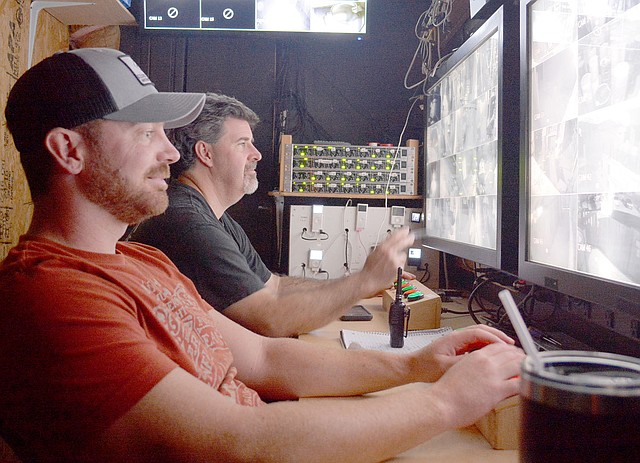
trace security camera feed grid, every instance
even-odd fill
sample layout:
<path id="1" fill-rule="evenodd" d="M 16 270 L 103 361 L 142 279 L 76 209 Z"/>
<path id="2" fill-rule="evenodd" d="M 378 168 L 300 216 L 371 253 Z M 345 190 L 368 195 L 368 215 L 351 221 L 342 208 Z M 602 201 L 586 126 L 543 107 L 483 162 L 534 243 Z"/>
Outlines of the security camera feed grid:
<path id="1" fill-rule="evenodd" d="M 527 260 L 628 284 L 640 285 L 640 0 L 540 0 L 530 5 L 529 18 L 529 128 L 528 189 L 530 194 L 528 207 Z"/>
<path id="2" fill-rule="evenodd" d="M 496 250 L 497 232 L 498 96 L 499 44 L 497 30 L 428 90 L 426 97 L 427 118 L 426 139 L 426 229 L 429 236 Z"/>
<path id="3" fill-rule="evenodd" d="M 359 34 L 366 32 L 366 15 L 367 1 L 277 0 L 144 0 L 144 26 L 148 29 L 222 30 L 309 32 Z"/>

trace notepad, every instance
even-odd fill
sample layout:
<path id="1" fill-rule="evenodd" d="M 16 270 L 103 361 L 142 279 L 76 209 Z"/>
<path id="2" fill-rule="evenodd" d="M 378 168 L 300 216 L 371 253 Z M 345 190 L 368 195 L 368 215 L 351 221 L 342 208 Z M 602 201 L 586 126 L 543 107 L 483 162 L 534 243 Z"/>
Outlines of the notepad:
<path id="1" fill-rule="evenodd" d="M 404 339 L 404 346 L 401 348 L 392 348 L 390 345 L 390 336 L 388 332 L 357 331 L 344 329 L 340 331 L 340 336 L 343 347 L 347 348 L 353 343 L 355 343 L 364 349 L 393 352 L 412 352 L 426 346 L 436 339 L 443 336 L 452 331 L 452 327 L 444 327 L 435 329 L 409 331 L 407 335 Z"/>

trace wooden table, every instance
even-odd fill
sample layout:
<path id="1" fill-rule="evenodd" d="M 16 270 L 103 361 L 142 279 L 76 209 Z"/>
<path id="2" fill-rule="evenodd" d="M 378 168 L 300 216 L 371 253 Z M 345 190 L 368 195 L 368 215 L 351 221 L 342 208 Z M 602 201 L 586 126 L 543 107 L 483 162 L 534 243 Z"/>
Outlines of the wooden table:
<path id="1" fill-rule="evenodd" d="M 518 452 L 514 450 L 494 450 L 475 426 L 465 428 L 446 432 L 408 451 L 402 453 L 389 461 L 400 462 L 459 463 L 518 463 Z M 340 329 L 345 329 L 369 331 L 388 331 L 388 321 L 387 314 L 382 307 L 382 297 L 362 300 L 361 302 L 374 316 L 373 320 L 368 322 L 349 322 L 335 321 L 322 328 L 300 336 L 303 341 L 343 348 L 339 338 Z M 473 324 L 471 318 L 467 316 L 442 317 L 442 326 L 450 326 L 455 329 Z M 350 398 L 331 399 L 324 398 L 320 399 L 303 399 L 306 400 L 358 400 Z M 418 387 L 421 385 L 406 385 L 401 387 Z"/>

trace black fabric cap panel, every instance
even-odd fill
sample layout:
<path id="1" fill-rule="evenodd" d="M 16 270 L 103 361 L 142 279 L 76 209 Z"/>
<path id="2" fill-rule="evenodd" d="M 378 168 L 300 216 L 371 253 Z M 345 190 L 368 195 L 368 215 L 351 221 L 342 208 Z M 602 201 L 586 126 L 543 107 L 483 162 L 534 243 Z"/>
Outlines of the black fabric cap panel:
<path id="1" fill-rule="evenodd" d="M 109 91 L 94 70 L 79 57 L 72 54 L 62 53 L 46 59 L 39 63 L 17 81 L 10 93 L 5 112 L 8 127 L 13 136 L 15 144 L 19 151 L 29 150 L 35 143 L 41 143 L 46 133 L 54 127 L 72 128 L 95 119 L 98 119 L 118 109 Z"/>

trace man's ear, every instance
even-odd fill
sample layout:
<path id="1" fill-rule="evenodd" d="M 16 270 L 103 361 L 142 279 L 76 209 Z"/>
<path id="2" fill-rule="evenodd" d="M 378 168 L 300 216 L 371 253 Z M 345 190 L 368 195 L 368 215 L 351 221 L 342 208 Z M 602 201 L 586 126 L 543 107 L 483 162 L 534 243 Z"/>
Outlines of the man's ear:
<path id="1" fill-rule="evenodd" d="M 81 143 L 82 137 L 78 132 L 71 130 L 58 127 L 51 130 L 46 134 L 44 142 L 46 147 L 58 165 L 64 170 L 70 174 L 77 174 L 82 171 L 84 164 L 84 154 L 78 148 Z"/>
<path id="2" fill-rule="evenodd" d="M 201 140 L 198 140 L 194 146 L 194 152 L 200 162 L 202 162 L 205 166 L 210 167 L 213 165 L 212 157 L 213 159 L 212 145 Z"/>

